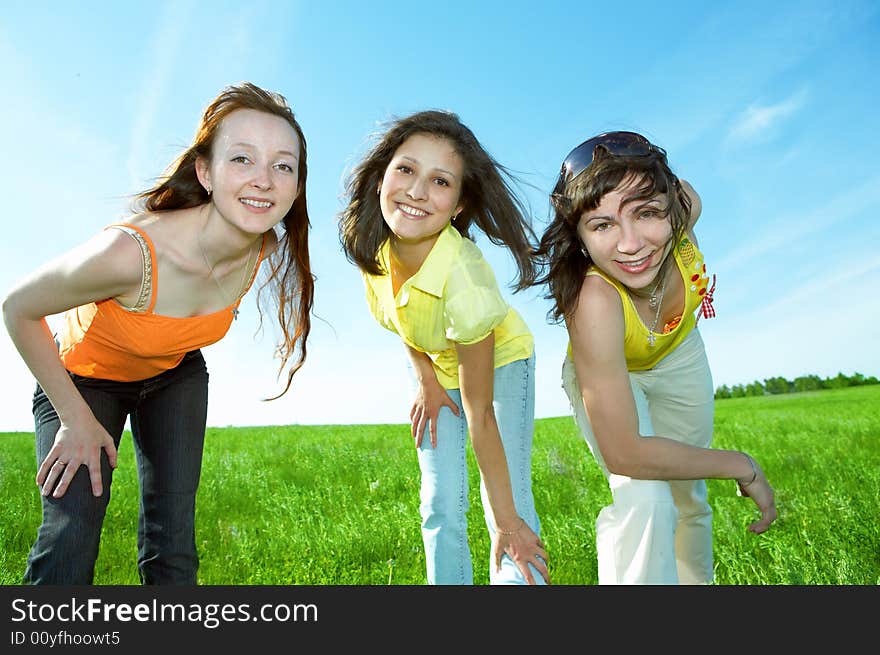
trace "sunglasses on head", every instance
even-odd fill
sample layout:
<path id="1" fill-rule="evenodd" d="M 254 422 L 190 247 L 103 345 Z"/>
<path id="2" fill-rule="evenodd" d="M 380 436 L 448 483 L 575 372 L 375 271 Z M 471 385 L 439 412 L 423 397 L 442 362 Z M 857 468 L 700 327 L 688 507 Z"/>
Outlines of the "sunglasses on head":
<path id="1" fill-rule="evenodd" d="M 656 153 L 665 156 L 665 151 L 661 148 L 654 145 L 640 134 L 626 131 L 617 131 L 604 133 L 589 139 L 572 150 L 563 162 L 554 193 L 561 193 L 565 183 L 579 175 L 590 166 L 594 158 L 594 152 L 597 147 L 603 147 L 611 156 L 645 156 Z"/>

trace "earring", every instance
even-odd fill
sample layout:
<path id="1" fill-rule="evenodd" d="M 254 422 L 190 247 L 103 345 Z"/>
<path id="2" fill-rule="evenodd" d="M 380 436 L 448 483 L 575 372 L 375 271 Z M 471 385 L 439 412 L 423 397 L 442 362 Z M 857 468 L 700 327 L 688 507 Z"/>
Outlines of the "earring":
<path id="1" fill-rule="evenodd" d="M 454 222 L 458 216 L 458 213 L 456 213 L 451 216 L 451 221 L 453 221 Z"/>
<path id="2" fill-rule="evenodd" d="M 211 186 L 207 186 L 206 189 L 206 191 L 209 197 L 211 196 L 212 192 L 212 188 Z"/>

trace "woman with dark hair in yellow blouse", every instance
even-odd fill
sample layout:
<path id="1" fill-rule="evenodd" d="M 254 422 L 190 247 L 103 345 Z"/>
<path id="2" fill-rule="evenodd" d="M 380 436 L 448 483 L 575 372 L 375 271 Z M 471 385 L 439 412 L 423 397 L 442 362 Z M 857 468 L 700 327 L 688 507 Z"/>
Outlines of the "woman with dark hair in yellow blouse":
<path id="1" fill-rule="evenodd" d="M 531 491 L 531 451 L 534 417 L 534 347 L 532 334 L 518 313 L 502 297 L 492 270 L 470 237 L 469 228 L 473 222 L 492 240 L 509 248 L 519 268 L 518 290 L 529 286 L 535 279 L 530 238 L 534 237 L 522 207 L 505 180 L 506 170 L 496 163 L 454 113 L 427 110 L 393 122 L 351 174 L 347 188 L 348 205 L 340 216 L 340 236 L 347 258 L 363 272 L 369 308 L 379 324 L 401 336 L 419 387 L 409 416 L 421 471 L 420 510 L 429 584 L 472 584 L 473 572 L 467 534 L 468 499 L 466 453 L 468 431 L 481 475 L 481 494 L 486 523 L 491 536 L 490 577 L 491 584 L 546 584 L 549 580 L 546 551 L 539 536 L 540 526 Z"/>

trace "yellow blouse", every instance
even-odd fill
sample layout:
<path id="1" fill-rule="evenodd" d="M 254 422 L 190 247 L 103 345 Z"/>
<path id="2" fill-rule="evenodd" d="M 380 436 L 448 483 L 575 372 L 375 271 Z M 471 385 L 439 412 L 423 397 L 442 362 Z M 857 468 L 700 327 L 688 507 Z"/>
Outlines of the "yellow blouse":
<path id="1" fill-rule="evenodd" d="M 475 243 L 465 238 L 450 224 L 441 233 L 418 272 L 402 285 L 395 297 L 390 274 L 378 275 L 363 274 L 369 309 L 377 322 L 401 337 L 405 344 L 430 356 L 438 380 L 445 389 L 459 388 L 458 361 L 455 344 L 473 344 L 481 341 L 494 331 L 494 368 L 530 357 L 534 347 L 533 336 L 522 318 L 502 297 L 493 272 Z M 390 271 L 390 241 L 386 241 L 380 249 L 379 261 L 384 271 Z"/>

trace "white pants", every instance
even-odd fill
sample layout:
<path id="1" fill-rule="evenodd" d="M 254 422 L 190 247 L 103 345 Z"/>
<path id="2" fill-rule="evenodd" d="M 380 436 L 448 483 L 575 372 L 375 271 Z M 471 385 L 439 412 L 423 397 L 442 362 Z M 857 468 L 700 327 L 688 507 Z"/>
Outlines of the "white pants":
<path id="1" fill-rule="evenodd" d="M 712 510 L 708 503 L 705 480 L 641 480 L 609 473 L 602 458 L 587 416 L 571 359 L 567 356 L 562 369 L 562 385 L 570 401 L 575 420 L 591 452 L 608 480 L 613 502 L 601 510 L 596 521 L 599 584 L 707 584 L 713 581 L 712 533 Z M 697 330 L 693 329 L 681 344 L 650 370 L 629 373 L 639 420 L 639 433 L 645 437 L 658 435 L 696 446 L 709 447 L 712 438 L 714 405 L 714 390 L 703 342 Z"/>

